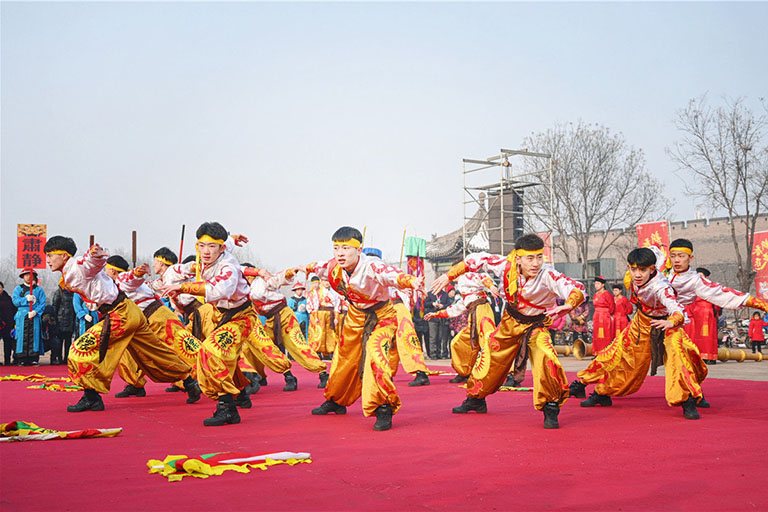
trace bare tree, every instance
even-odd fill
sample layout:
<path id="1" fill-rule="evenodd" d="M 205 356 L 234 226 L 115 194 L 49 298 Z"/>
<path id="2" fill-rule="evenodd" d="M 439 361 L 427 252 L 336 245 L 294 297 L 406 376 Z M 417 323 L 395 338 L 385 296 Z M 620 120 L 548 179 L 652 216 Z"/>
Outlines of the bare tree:
<path id="1" fill-rule="evenodd" d="M 600 257 L 623 236 L 621 228 L 631 226 L 648 217 L 658 218 L 666 213 L 668 203 L 662 194 L 661 184 L 645 170 L 645 160 L 642 150 L 628 146 L 622 133 L 612 133 L 608 127 L 580 122 L 558 125 L 542 133 L 532 134 L 524 140 L 524 147 L 532 151 L 552 154 L 553 160 L 553 217 L 549 222 L 557 238 L 554 242 L 555 248 L 561 251 L 567 262 L 571 260 L 574 245 L 576 259 L 582 263 L 583 273 L 586 277 L 587 261 Z M 530 162 L 544 174 L 546 163 Z M 549 190 L 539 186 L 532 194 L 549 194 Z M 548 212 L 543 210 L 532 212 L 544 220 Z M 543 196 L 536 199 L 548 205 L 548 199 Z M 597 248 L 591 254 L 590 246 Z"/>
<path id="2" fill-rule="evenodd" d="M 729 218 L 730 232 L 737 264 L 737 278 L 742 290 L 750 291 L 755 274 L 752 268 L 751 260 L 756 222 L 762 208 L 766 206 L 765 192 L 768 188 L 768 148 L 763 144 L 768 117 L 765 113 L 758 116 L 744 105 L 744 99 L 724 100 L 725 105 L 714 107 L 710 106 L 705 95 L 689 101 L 688 105 L 677 113 L 675 124 L 683 137 L 667 152 L 686 178 L 686 192 L 702 199 L 712 208 L 725 211 Z M 743 241 L 746 252 L 742 253 L 739 240 Z M 762 107 L 766 110 L 766 101 L 761 99 Z M 738 222 L 737 217 L 743 217 L 744 222 Z"/>

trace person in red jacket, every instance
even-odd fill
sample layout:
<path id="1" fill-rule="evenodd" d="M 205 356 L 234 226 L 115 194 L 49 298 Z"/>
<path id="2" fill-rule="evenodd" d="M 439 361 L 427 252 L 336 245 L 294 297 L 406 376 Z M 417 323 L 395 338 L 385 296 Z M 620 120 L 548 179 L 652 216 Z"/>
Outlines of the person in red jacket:
<path id="1" fill-rule="evenodd" d="M 619 284 L 615 284 L 612 286 L 615 305 L 615 310 L 613 318 L 615 337 L 629 325 L 630 320 L 629 316 L 632 314 L 634 309 L 630 301 L 623 294 L 623 287 Z"/>
<path id="2" fill-rule="evenodd" d="M 752 348 L 752 353 L 758 352 L 762 353 L 762 346 L 765 342 L 765 337 L 763 331 L 763 327 L 768 327 L 768 323 L 763 320 L 758 312 L 754 312 L 750 321 L 749 328 L 749 336 L 751 340 Z"/>
<path id="3" fill-rule="evenodd" d="M 593 298 L 594 311 L 593 320 L 593 354 L 597 354 L 602 350 L 607 347 L 614 338 L 613 316 L 615 309 L 614 296 L 604 288 L 606 281 L 601 275 L 595 278 L 594 285 L 596 292 Z"/>

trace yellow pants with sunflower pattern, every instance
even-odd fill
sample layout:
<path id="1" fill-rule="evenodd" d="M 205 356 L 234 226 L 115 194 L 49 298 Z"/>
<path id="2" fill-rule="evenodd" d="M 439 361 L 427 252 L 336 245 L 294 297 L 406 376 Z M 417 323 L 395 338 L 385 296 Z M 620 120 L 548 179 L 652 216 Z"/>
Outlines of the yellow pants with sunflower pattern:
<path id="1" fill-rule="evenodd" d="M 99 363 L 99 350 L 101 336 L 104 324 L 103 320 L 89 329 L 72 344 L 68 360 L 69 377 L 78 385 L 102 393 L 109 393 L 112 378 L 123 355 L 127 351 L 150 379 L 156 382 L 172 382 L 185 379 L 190 373 L 191 367 L 180 359 L 178 355 L 150 329 L 149 325 L 141 310 L 129 299 L 125 299 L 108 313 L 111 326 L 108 349 L 103 360 Z"/>

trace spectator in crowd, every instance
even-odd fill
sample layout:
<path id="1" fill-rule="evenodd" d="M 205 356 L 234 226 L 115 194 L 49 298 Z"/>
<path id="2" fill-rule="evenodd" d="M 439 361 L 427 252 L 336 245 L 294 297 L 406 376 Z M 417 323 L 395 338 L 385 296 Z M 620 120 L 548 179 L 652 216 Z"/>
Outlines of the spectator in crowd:
<path id="1" fill-rule="evenodd" d="M 465 312 L 458 316 L 449 318 L 449 336 L 451 341 L 468 323 L 468 313 Z M 462 301 L 461 295 L 457 297 L 456 290 L 453 286 L 449 285 L 446 289 L 451 300 L 451 305 L 455 304 L 458 302 Z"/>
<path id="2" fill-rule="evenodd" d="M 412 312 L 412 316 L 414 327 L 420 343 L 423 352 L 428 353 L 429 327 L 428 322 L 424 321 L 421 309 L 420 300 L 416 300 Z"/>
<path id="3" fill-rule="evenodd" d="M 765 336 L 763 330 L 764 327 L 768 327 L 768 323 L 761 318 L 761 314 L 758 312 L 754 312 L 750 321 L 749 328 L 749 336 L 751 340 L 752 353 L 762 352 L 762 346 L 765 342 Z"/>
<path id="4" fill-rule="evenodd" d="M 429 328 L 428 354 L 431 359 L 449 358 L 450 354 L 448 345 L 449 339 L 449 321 L 445 318 L 434 318 L 428 322 Z M 425 314 L 438 312 L 447 308 L 452 303 L 449 296 L 444 289 L 436 295 L 430 292 L 426 298 L 424 310 Z"/>
<path id="5" fill-rule="evenodd" d="M 0 340 L 2 340 L 4 351 L 4 356 L 3 365 L 12 365 L 12 354 L 15 349 L 15 340 L 11 334 L 14 328 L 14 317 L 16 312 L 16 308 L 10 296 L 4 289 L 4 284 L 0 281 Z"/>
<path id="6" fill-rule="evenodd" d="M 26 268 L 18 275 L 24 282 L 17 286 L 12 295 L 12 300 L 17 309 L 15 321 L 16 345 L 15 349 L 18 362 L 21 366 L 38 365 L 40 355 L 44 352 L 41 334 L 41 316 L 46 306 L 46 297 L 42 288 L 37 285 L 37 274 L 34 269 Z M 34 286 L 30 293 L 30 285 Z"/>
<path id="7" fill-rule="evenodd" d="M 96 304 L 90 304 L 85 302 L 79 294 L 75 293 L 73 296 L 73 307 L 77 319 L 76 326 L 76 338 L 78 338 L 94 325 L 99 322 L 99 315 Z"/>
<path id="8" fill-rule="evenodd" d="M 73 292 L 58 287 L 51 302 L 56 313 L 57 337 L 61 342 L 57 351 L 51 350 L 51 364 L 65 364 L 67 360 L 70 346 L 71 346 L 75 325 L 75 313 L 73 303 Z"/>
<path id="9" fill-rule="evenodd" d="M 61 352 L 61 341 L 58 336 L 58 332 L 56 316 L 56 311 L 52 305 L 46 305 L 41 317 L 41 335 L 44 352 L 50 352 L 50 364 L 58 364 L 58 361 L 54 359 L 53 353 L 56 352 L 57 354 Z"/>
<path id="10" fill-rule="evenodd" d="M 305 337 L 305 339 L 308 339 L 309 314 L 307 311 L 307 299 L 305 295 L 305 285 L 300 282 L 296 282 L 292 288 L 294 294 L 287 302 L 288 307 L 293 311 L 299 323 L 301 330 Z"/>

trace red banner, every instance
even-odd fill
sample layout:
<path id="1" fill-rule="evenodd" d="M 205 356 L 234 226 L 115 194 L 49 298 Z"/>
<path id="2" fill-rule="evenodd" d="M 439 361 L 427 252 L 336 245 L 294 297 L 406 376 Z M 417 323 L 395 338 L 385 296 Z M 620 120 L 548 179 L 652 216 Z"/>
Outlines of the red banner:
<path id="1" fill-rule="evenodd" d="M 21 269 L 26 268 L 42 269 L 46 268 L 46 263 L 45 254 L 43 249 L 47 238 L 47 225 L 41 224 L 17 224 L 17 268 Z"/>
<path id="2" fill-rule="evenodd" d="M 545 263 L 552 263 L 552 256 L 551 233 L 549 232 L 536 233 L 544 241 L 543 258 Z"/>
<path id="3" fill-rule="evenodd" d="M 642 224 L 636 224 L 638 240 L 638 247 L 646 247 L 655 246 L 663 248 L 665 253 L 667 253 L 669 245 L 669 241 L 668 226 L 666 221 Z"/>
<path id="4" fill-rule="evenodd" d="M 757 273 L 755 277 L 755 283 L 756 295 L 764 300 L 768 300 L 768 231 L 754 233 L 752 256 L 752 268 Z"/>

